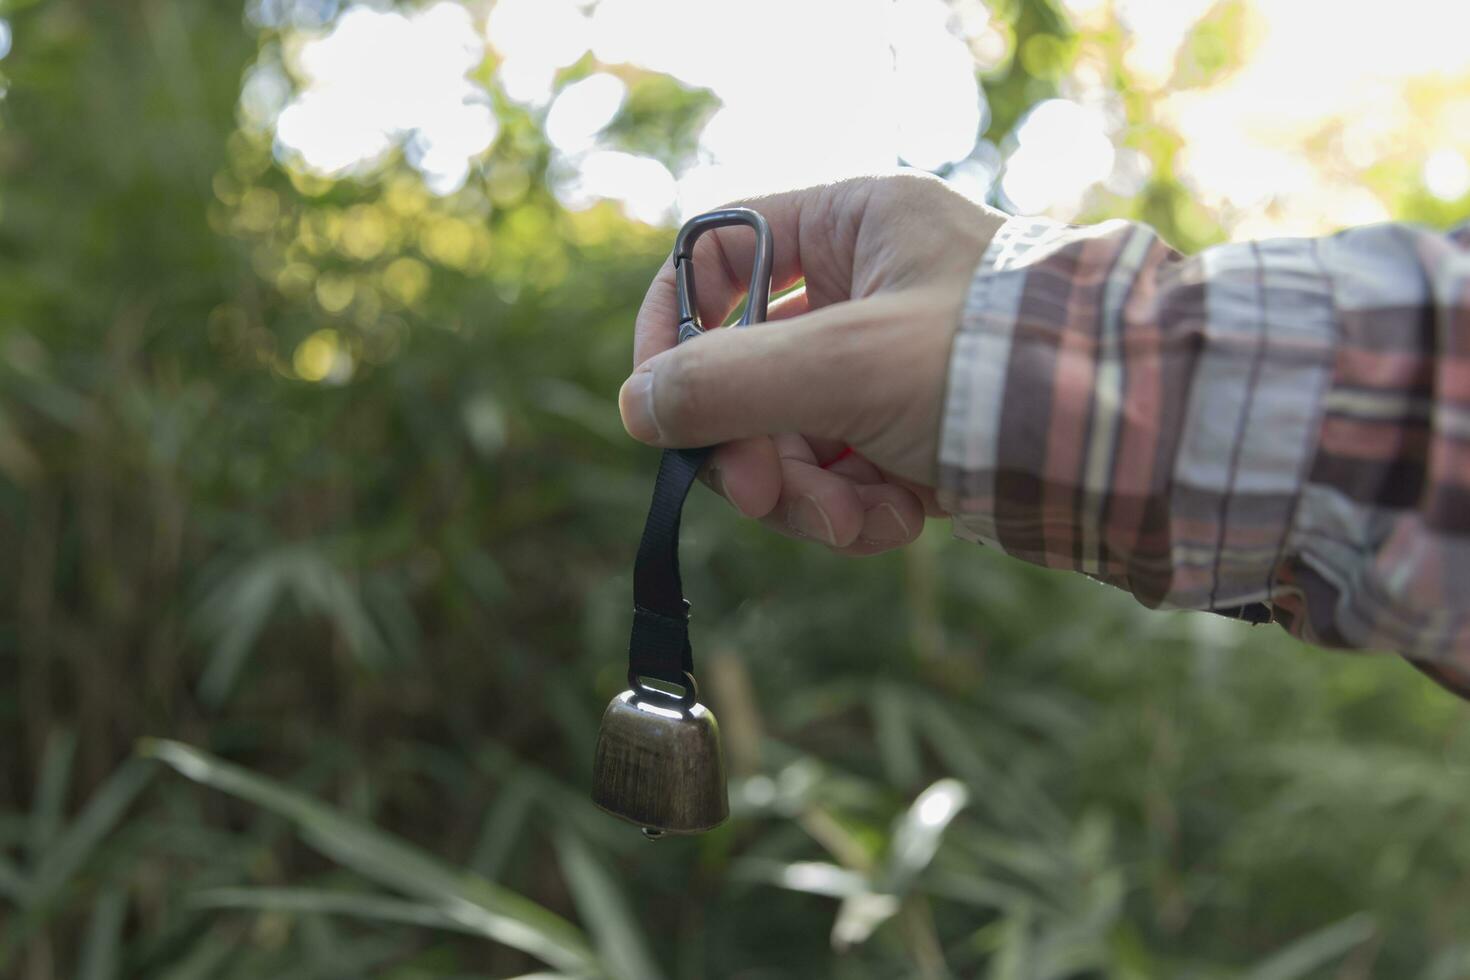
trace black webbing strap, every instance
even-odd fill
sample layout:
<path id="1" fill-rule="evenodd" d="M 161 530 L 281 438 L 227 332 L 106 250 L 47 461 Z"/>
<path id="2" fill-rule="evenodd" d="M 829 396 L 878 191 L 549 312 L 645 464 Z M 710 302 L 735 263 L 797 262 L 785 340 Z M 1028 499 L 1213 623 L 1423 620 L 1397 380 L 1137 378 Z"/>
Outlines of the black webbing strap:
<path id="1" fill-rule="evenodd" d="M 679 533 L 682 508 L 699 468 L 713 449 L 666 449 L 662 454 L 651 503 L 634 566 L 634 617 L 629 650 L 630 674 L 683 684 L 685 672 L 693 673 L 692 653 L 688 635 L 688 605 L 683 595 L 678 556 Z"/>
<path id="2" fill-rule="evenodd" d="M 686 690 L 682 700 L 693 703 L 692 653 L 688 630 L 688 605 L 683 596 L 678 557 L 680 522 L 683 504 L 702 464 L 708 458 L 714 447 L 664 450 L 634 568 L 634 618 L 629 647 L 629 680 L 634 690 L 657 693 L 657 689 L 641 688 L 637 678 L 653 678 L 679 685 Z M 697 215 L 685 222 L 678 234 L 673 252 L 678 319 L 674 327 L 680 343 L 703 333 L 695 292 L 692 256 L 695 242 L 704 232 L 730 225 L 746 225 L 756 232 L 746 306 L 737 326 L 763 321 L 768 313 L 773 247 L 769 225 L 759 213 L 746 208 L 728 208 Z"/>

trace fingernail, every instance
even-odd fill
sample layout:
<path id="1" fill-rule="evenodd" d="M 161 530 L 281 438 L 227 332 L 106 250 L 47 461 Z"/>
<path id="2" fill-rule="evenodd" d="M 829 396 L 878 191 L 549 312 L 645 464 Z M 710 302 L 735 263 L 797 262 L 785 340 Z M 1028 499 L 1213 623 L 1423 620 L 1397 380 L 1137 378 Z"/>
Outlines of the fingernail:
<path id="1" fill-rule="evenodd" d="M 908 541 L 912 533 L 892 503 L 883 502 L 866 513 L 862 535 L 863 539 L 876 543 L 894 543 Z"/>
<path id="2" fill-rule="evenodd" d="M 622 421 L 629 434 L 641 442 L 656 443 L 661 440 L 661 430 L 654 411 L 653 400 L 653 372 L 641 371 L 633 374 L 626 380 L 619 393 L 619 405 Z"/>
<path id="3" fill-rule="evenodd" d="M 792 504 L 788 510 L 787 519 L 788 526 L 799 534 L 819 540 L 831 546 L 836 544 L 835 535 L 830 519 L 812 496 L 806 495 Z"/>

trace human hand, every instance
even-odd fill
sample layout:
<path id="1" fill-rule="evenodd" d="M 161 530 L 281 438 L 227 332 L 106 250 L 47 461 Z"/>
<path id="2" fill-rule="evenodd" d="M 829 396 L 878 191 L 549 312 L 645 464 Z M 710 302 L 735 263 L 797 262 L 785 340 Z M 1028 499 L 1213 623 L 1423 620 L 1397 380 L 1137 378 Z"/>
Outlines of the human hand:
<path id="1" fill-rule="evenodd" d="M 868 555 L 907 544 L 919 535 L 924 517 L 941 515 L 934 493 L 939 429 L 949 352 L 970 278 L 1004 215 L 972 202 L 937 179 L 915 173 L 854 179 L 738 203 L 764 215 L 774 235 L 772 292 L 803 282 L 805 287 L 772 303 L 768 319 L 780 323 L 737 330 L 714 329 L 693 342 L 676 346 L 676 288 L 672 257 L 661 267 L 644 300 L 635 325 L 634 371 L 619 393 L 620 412 L 629 434 L 647 444 L 668 447 L 719 445 L 702 477 L 742 513 L 786 535 L 818 540 L 844 555 Z M 726 227 L 705 234 L 694 248 L 694 273 L 699 312 L 705 325 L 722 323 L 742 300 L 754 242 L 748 230 Z"/>

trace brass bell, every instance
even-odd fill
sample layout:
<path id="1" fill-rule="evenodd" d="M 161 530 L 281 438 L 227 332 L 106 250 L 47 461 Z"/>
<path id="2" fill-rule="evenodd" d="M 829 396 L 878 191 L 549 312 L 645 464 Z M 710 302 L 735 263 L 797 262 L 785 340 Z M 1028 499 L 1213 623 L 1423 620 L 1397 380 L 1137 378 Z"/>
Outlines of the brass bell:
<path id="1" fill-rule="evenodd" d="M 668 834 L 694 834 L 711 830 L 728 817 L 728 796 L 717 722 L 711 710 L 696 701 L 693 677 L 685 674 L 685 693 L 682 698 L 642 684 L 636 677 L 629 677 L 633 687 L 614 698 L 603 716 L 595 751 L 592 801 L 606 812 L 640 826 L 650 840 Z"/>

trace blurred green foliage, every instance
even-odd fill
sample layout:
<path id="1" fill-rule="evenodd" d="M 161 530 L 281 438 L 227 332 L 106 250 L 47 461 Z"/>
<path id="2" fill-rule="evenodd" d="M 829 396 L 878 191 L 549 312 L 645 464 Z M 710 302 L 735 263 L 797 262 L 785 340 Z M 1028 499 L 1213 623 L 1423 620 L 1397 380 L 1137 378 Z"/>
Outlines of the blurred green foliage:
<path id="1" fill-rule="evenodd" d="M 0 975 L 31 977 L 771 977 L 1402 977 L 1447 980 L 1470 975 L 1470 726 L 1462 707 L 1398 661 L 1310 652 L 1275 634 L 1196 615 L 1152 615 L 1115 592 L 951 543 L 938 526 L 906 554 L 851 563 L 759 533 L 704 497 L 690 503 L 684 546 L 706 687 L 725 729 L 736 818 L 715 834 L 651 846 L 586 802 L 593 734 L 604 703 L 620 688 L 632 555 L 656 457 L 623 437 L 613 398 L 629 362 L 631 316 L 671 234 L 628 222 L 610 205 L 568 214 L 545 189 L 549 153 L 536 116 L 500 100 L 501 136 L 464 191 L 435 199 L 400 161 L 370 179 L 327 182 L 289 174 L 235 111 L 243 71 L 279 43 L 226 2 L 8 3 L 16 37 L 0 111 L 0 577 L 0 759 Z M 1049 1 L 998 3 L 1016 52 L 985 79 L 996 141 L 1064 76 L 1080 41 Z M 1219 236 L 1171 173 L 1175 142 L 1125 84 L 1115 34 L 1101 34 L 1130 116 L 1126 142 L 1151 158 L 1152 180 L 1138 199 L 1104 201 L 1098 213 L 1142 216 L 1189 248 Z M 677 162 L 711 100 L 630 69 L 631 99 L 611 130 L 624 146 Z M 1226 0 L 1187 46 L 1181 85 L 1228 71 L 1239 12 Z M 1448 221 L 1415 186 L 1395 194 L 1401 214 Z"/>

